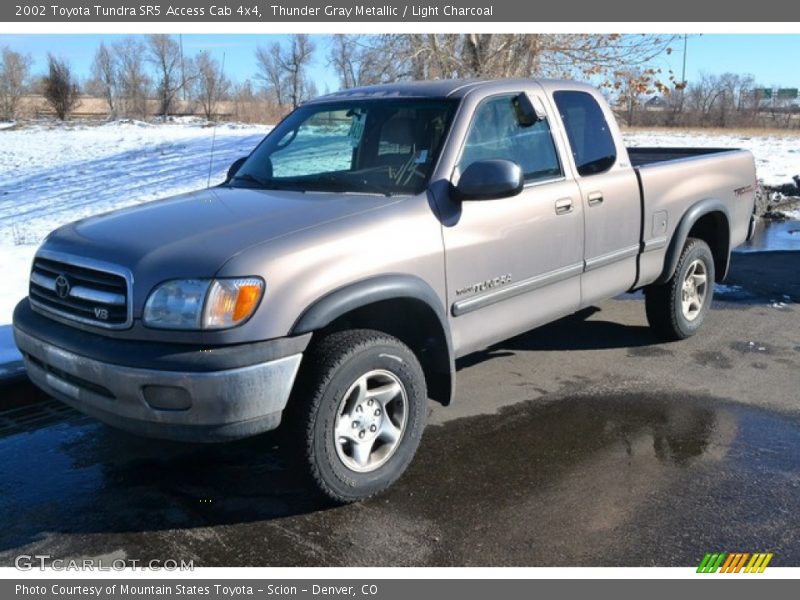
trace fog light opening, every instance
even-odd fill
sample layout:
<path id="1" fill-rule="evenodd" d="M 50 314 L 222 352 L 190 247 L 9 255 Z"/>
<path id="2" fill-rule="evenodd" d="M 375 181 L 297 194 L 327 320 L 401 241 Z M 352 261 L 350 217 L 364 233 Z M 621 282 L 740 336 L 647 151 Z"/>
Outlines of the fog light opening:
<path id="1" fill-rule="evenodd" d="M 146 402 L 152 409 L 167 411 L 179 411 L 188 410 L 192 405 L 191 394 L 185 389 L 180 387 L 155 385 L 142 386 L 142 392 Z"/>

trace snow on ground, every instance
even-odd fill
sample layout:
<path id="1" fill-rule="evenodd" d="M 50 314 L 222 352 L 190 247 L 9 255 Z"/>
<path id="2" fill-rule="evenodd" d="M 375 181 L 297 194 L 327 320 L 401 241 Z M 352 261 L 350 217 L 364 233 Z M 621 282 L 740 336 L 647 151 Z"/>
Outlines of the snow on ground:
<path id="1" fill-rule="evenodd" d="M 172 123 L 156 124 L 134 121 L 120 121 L 103 124 L 40 124 L 0 129 L 0 282 L 0 349 L 10 341 L 10 324 L 13 307 L 26 294 L 29 265 L 37 246 L 51 230 L 68 222 L 94 214 L 205 187 L 208 180 L 212 136 L 216 136 L 210 183 L 221 182 L 229 165 L 237 158 L 248 153 L 271 128 L 264 125 L 223 124 L 214 129 L 195 119 L 183 119 Z M 767 183 L 785 183 L 800 172 L 800 136 L 712 134 L 660 131 L 642 131 L 625 133 L 626 144 L 635 145 L 740 147 L 750 149 L 756 157 L 759 175 Z M 0 362 L 7 357 L 0 352 Z"/>
<path id="2" fill-rule="evenodd" d="M 772 134 L 758 135 L 747 133 L 707 133 L 696 131 L 645 130 L 624 132 L 623 137 L 627 146 L 674 146 L 736 148 L 746 149 L 752 152 L 756 161 L 757 175 L 765 184 L 776 185 L 791 183 L 793 176 L 800 175 L 800 134 Z"/>

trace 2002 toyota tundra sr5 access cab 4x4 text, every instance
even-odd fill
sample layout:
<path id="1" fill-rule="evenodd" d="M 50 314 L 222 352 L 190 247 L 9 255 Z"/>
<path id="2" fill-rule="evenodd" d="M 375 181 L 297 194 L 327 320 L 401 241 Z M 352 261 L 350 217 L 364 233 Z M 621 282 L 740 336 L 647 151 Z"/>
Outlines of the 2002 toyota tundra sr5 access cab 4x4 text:
<path id="1" fill-rule="evenodd" d="M 220 186 L 81 220 L 52 232 L 37 253 L 31 269 L 29 295 L 14 310 L 14 332 L 31 381 L 57 398 L 112 425 L 149 436 L 214 442 L 252 435 L 284 425 L 287 440 L 320 490 L 338 502 L 370 496 L 394 482 L 409 464 L 422 436 L 428 398 L 448 405 L 453 397 L 455 359 L 623 292 L 644 289 L 648 322 L 663 339 L 683 339 L 698 330 L 711 304 L 714 282 L 725 278 L 731 250 L 752 235 L 755 169 L 749 152 L 717 149 L 626 148 L 603 96 L 590 86 L 564 81 L 505 80 L 400 83 L 342 91 L 305 103 L 279 124 L 247 158 L 236 161 Z"/>

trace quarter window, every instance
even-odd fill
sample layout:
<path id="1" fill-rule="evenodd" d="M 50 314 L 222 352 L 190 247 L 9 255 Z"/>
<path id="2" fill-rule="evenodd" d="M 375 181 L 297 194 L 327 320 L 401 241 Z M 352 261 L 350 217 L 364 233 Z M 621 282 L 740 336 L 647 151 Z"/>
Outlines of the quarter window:
<path id="1" fill-rule="evenodd" d="M 585 92 L 569 91 L 560 91 L 553 94 L 554 99 L 565 127 L 578 173 L 583 176 L 606 172 L 616 162 L 616 147 L 610 129 L 600 106 L 591 94 Z"/>
<path id="2" fill-rule="evenodd" d="M 558 177 L 562 174 L 560 165 L 549 126 L 546 120 L 541 120 L 527 126 L 520 125 L 513 102 L 515 97 L 510 95 L 490 98 L 478 106 L 458 164 L 459 172 L 463 172 L 472 163 L 480 160 L 499 159 L 511 160 L 521 167 L 526 182 Z"/>

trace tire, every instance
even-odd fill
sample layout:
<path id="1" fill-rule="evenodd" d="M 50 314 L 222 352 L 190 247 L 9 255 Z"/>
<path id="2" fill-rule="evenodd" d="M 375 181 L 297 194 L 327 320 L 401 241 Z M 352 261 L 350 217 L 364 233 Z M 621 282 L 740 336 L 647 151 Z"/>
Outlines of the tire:
<path id="1" fill-rule="evenodd" d="M 412 460 L 421 439 L 427 415 L 427 394 L 424 373 L 414 353 L 401 340 L 374 330 L 349 330 L 332 333 L 315 343 L 304 359 L 295 390 L 287 408 L 287 445 L 295 461 L 298 457 L 310 481 L 323 495 L 337 503 L 350 503 L 368 498 L 385 490 L 401 476 Z M 378 388 L 385 390 L 383 394 L 375 393 Z"/>
<path id="2" fill-rule="evenodd" d="M 684 247 L 672 278 L 662 285 L 652 285 L 645 288 L 645 302 L 647 319 L 652 331 L 661 338 L 668 341 L 676 341 L 690 337 L 698 331 L 704 320 L 712 302 L 715 276 L 713 256 L 709 247 L 704 241 L 696 238 L 689 238 Z M 687 283 L 688 288 L 684 291 L 684 285 L 690 277 L 694 281 L 695 287 Z M 705 280 L 704 287 L 699 283 L 702 276 Z"/>

